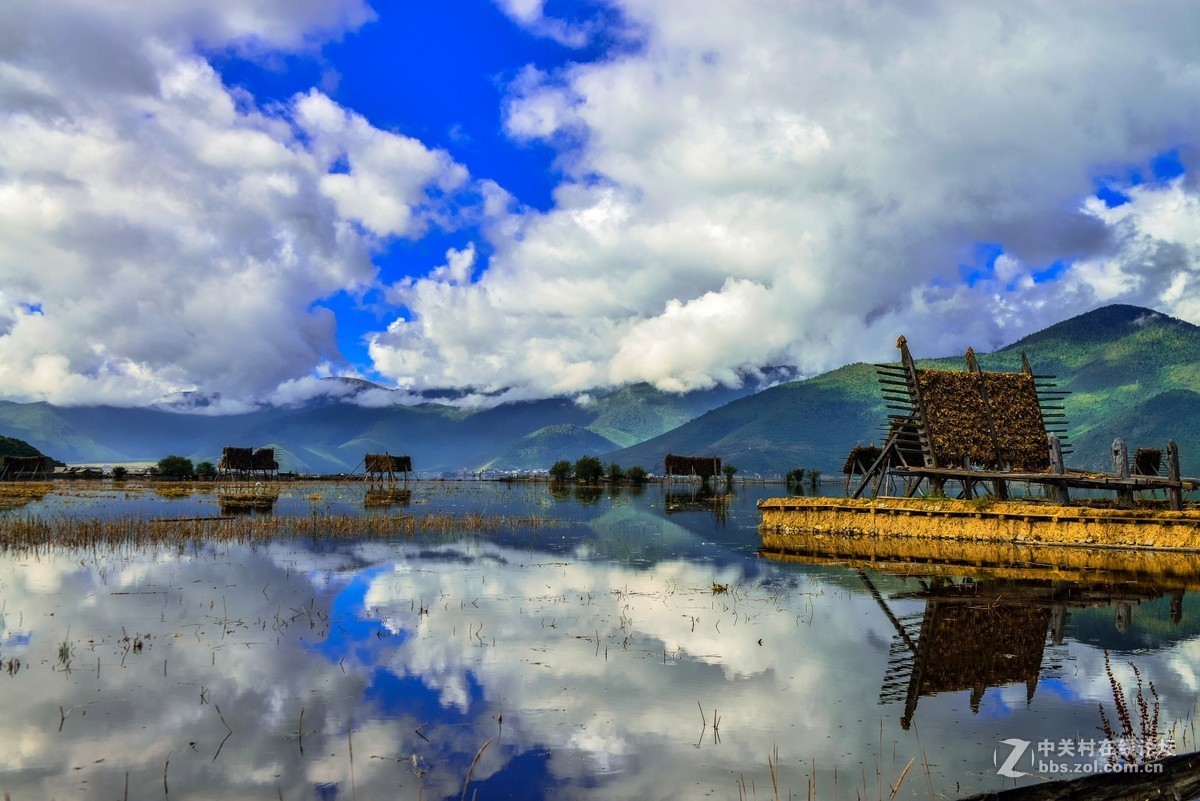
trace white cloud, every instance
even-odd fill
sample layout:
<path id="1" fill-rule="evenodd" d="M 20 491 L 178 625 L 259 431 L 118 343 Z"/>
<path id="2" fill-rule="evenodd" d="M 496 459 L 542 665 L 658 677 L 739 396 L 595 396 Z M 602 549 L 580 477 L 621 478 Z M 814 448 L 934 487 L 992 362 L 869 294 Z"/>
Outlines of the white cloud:
<path id="1" fill-rule="evenodd" d="M 409 137 L 381 130 L 314 89 L 279 107 L 263 108 L 242 91 L 227 87 L 195 46 L 260 54 L 309 48 L 371 19 L 373 12 L 360 1 L 248 2 L 83 5 L 62 0 L 12 9 L 0 38 L 0 243 L 0 381 L 8 398 L 75 402 L 138 403 L 196 387 L 250 400 L 327 362 L 339 362 L 334 314 L 316 304 L 339 291 L 357 291 L 377 280 L 371 255 L 388 236 L 417 236 L 439 211 L 429 193 L 452 193 L 467 180 L 466 169 Z"/>
<path id="2" fill-rule="evenodd" d="M 224 84 L 207 58 L 228 51 L 259 59 L 309 52 L 374 18 L 362 0 L 141 3 L 56 0 L 12 8 L 0 33 L 0 384 L 11 399 L 137 404 L 192 388 L 221 393 L 227 404 L 306 397 L 314 375 L 354 372 L 338 352 L 331 296 L 379 289 L 403 314 L 367 338 L 373 368 L 404 391 L 374 401 L 445 387 L 465 390 L 462 403 L 588 392 L 638 379 L 675 391 L 733 382 L 769 363 L 812 373 L 858 359 L 885 358 L 902 331 L 921 353 L 993 347 L 1103 302 L 1142 303 L 1199 323 L 1197 196 L 1191 174 L 1168 185 L 1118 186 L 1132 201 L 1114 210 L 1089 201 L 1099 176 L 1121 175 L 1173 147 L 1188 160 L 1200 107 L 1200 46 L 1192 36 L 1200 9 L 1166 2 L 1132 7 L 1033 3 L 890 5 L 740 4 L 613 0 L 566 21 L 540 0 L 496 0 L 505 15 L 534 34 L 590 50 L 567 67 L 513 64 L 501 122 L 515 147 L 550 146 L 563 178 L 548 209 L 533 211 L 501 185 L 406 134 L 385 130 L 316 87 L 274 106 Z M 426 276 L 383 286 L 371 258 L 388 242 L 466 218 L 483 227 L 476 243 L 460 243 Z M 976 268 L 977 243 L 1001 243 L 1006 253 L 966 287 L 958 265 Z M 321 65 L 323 87 L 336 87 L 342 65 Z M 1041 274 L 1056 259 L 1072 264 L 1049 281 Z"/>
<path id="3" fill-rule="evenodd" d="M 1130 189 L 1134 203 L 1113 211 L 1085 205 L 1098 176 L 1145 168 L 1155 154 L 1190 141 L 1200 109 L 1200 45 L 1180 32 L 1194 28 L 1200 10 L 1164 2 L 1137 7 L 1018 3 L 1005 5 L 735 4 L 625 0 L 621 35 L 636 29 L 644 39 L 603 59 L 550 72 L 531 64 L 512 83 L 504 122 L 510 137 L 559 147 L 564 178 L 549 212 L 522 211 L 489 229 L 494 253 L 471 285 L 432 275 L 408 288 L 409 314 L 372 342 L 377 368 L 409 386 L 515 387 L 527 395 L 581 391 L 637 379 L 680 390 L 738 381 L 745 370 L 783 362 L 810 373 L 859 359 L 885 358 L 902 331 L 922 353 L 994 347 L 1104 302 L 1143 302 L 1200 322 L 1200 297 L 1195 290 L 1197 197 L 1192 187 Z M 958 266 L 973 263 L 978 242 L 1004 246 L 993 273 L 965 287 Z M 502 4 L 513 18 L 531 26 L 548 12 L 539 2 Z M 1035 277 L 1057 259 L 1075 263 L 1053 281 Z"/>

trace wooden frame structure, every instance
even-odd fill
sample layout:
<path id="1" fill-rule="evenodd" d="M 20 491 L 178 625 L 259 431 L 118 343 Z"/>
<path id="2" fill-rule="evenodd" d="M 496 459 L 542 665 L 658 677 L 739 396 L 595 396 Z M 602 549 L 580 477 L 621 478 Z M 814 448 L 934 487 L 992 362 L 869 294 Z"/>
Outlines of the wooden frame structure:
<path id="1" fill-rule="evenodd" d="M 49 459 L 44 456 L 5 456 L 0 458 L 0 480 L 17 480 L 49 477 L 51 471 L 48 467 Z"/>
<path id="2" fill-rule="evenodd" d="M 399 456 L 394 456 L 387 453 L 381 454 L 373 454 L 367 453 L 360 464 L 364 467 L 364 478 L 372 483 L 395 482 L 397 473 L 403 473 L 404 481 L 408 481 L 409 473 L 413 472 L 411 457 L 407 455 Z"/>
<path id="3" fill-rule="evenodd" d="M 1182 509 L 1182 491 L 1196 489 L 1200 481 L 1180 477 L 1178 450 L 1173 440 L 1166 448 L 1166 477 L 1150 471 L 1145 466 L 1161 467 L 1148 454 L 1135 463 L 1137 470 L 1131 475 L 1127 446 L 1119 439 L 1113 442 L 1113 473 L 1099 474 L 1067 470 L 1062 457 L 1070 452 L 1064 402 L 1070 391 L 1059 389 L 1054 376 L 1035 374 L 1024 352 L 1020 373 L 983 372 L 971 348 L 966 353 L 966 371 L 918 369 L 903 336 L 896 341 L 902 357 L 899 364 L 875 364 L 888 413 L 887 440 L 877 454 L 857 445 L 846 462 L 846 494 L 856 499 L 866 494 L 876 497 L 896 479 L 904 483 L 903 496 L 912 498 L 926 481 L 931 494 L 944 494 L 947 481 L 957 482 L 962 488 L 961 497 L 971 499 L 982 485 L 998 500 L 1008 500 L 1008 484 L 1014 481 L 1043 486 L 1049 499 L 1063 505 L 1069 502 L 1069 488 L 1115 490 L 1119 506 L 1132 506 L 1134 491 L 1163 489 L 1173 510 Z M 876 459 L 867 467 L 860 455 L 868 453 Z"/>
<path id="4" fill-rule="evenodd" d="M 222 456 L 217 466 L 219 478 L 247 479 L 260 476 L 265 479 L 277 477 L 279 465 L 275 458 L 275 448 L 265 447 L 256 449 L 227 446 L 222 451 Z"/>
<path id="5" fill-rule="evenodd" d="M 713 456 L 699 457 L 681 456 L 668 453 L 664 459 L 665 476 L 669 480 L 675 477 L 699 477 L 704 482 L 721 474 L 722 466 L 720 457 Z"/>

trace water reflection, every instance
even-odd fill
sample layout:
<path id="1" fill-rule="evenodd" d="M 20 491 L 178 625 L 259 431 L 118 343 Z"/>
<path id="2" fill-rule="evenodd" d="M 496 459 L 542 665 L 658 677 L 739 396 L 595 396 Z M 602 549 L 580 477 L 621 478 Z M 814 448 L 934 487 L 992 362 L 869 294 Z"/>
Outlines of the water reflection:
<path id="1" fill-rule="evenodd" d="M 379 507 L 406 506 L 411 503 L 412 495 L 411 490 L 392 487 L 368 487 L 364 493 L 364 507 Z"/>
<path id="2" fill-rule="evenodd" d="M 951 796 L 1002 786 L 991 759 L 999 736 L 1034 740 L 1096 730 L 1098 702 L 1111 702 L 1102 650 L 1123 652 L 1113 664 L 1124 678 L 1131 659 L 1161 693 L 1164 719 L 1185 720 L 1195 704 L 1198 621 L 1190 582 L 1179 565 L 1088 586 L 1056 575 L 1016 576 L 933 564 L 759 555 L 755 490 L 734 493 L 723 525 L 707 508 L 680 513 L 660 486 L 579 503 L 539 487 L 415 486 L 406 515 L 428 509 L 502 509 L 558 523 L 488 535 L 385 541 L 279 541 L 259 546 L 194 544 L 158 548 L 11 552 L 0 558 L 0 668 L 19 660 L 12 674 L 0 670 L 0 698 L 10 745 L 0 751 L 0 789 L 17 798 L 123 796 L 128 781 L 129 797 L 446 798 L 477 798 L 736 798 L 741 786 L 767 788 L 774 749 L 781 797 L 798 796 L 814 781 L 818 798 L 886 797 L 910 759 L 929 758 L 929 778 L 911 773 L 895 797 Z M 281 495 L 277 509 L 364 508 L 353 487 Z M 1130 605 L 1123 632 L 1109 600 Z M 899 688 L 878 704 L 882 684 Z"/>
<path id="3" fill-rule="evenodd" d="M 723 485 L 720 492 L 707 482 L 694 484 L 683 490 L 672 488 L 664 494 L 664 507 L 668 514 L 692 511 L 702 511 L 713 515 L 720 522 L 725 522 L 733 495 L 732 489 Z"/>
<path id="4" fill-rule="evenodd" d="M 966 577 L 958 580 L 937 576 L 909 576 L 921 588 L 914 592 L 895 594 L 893 599 L 912 598 L 924 600 L 924 611 L 898 619 L 865 571 L 858 570 L 859 577 L 897 630 L 889 651 L 889 665 L 880 694 L 880 703 L 903 700 L 902 728 L 910 728 L 919 698 L 945 692 L 968 691 L 971 712 L 978 713 L 986 689 L 1013 684 L 1025 685 L 1027 703 L 1033 700 L 1040 676 L 1061 676 L 1064 655 L 1061 651 L 1047 659 L 1046 647 L 1063 645 L 1071 609 L 1110 609 L 1116 631 L 1127 634 L 1132 620 L 1132 605 L 1160 598 L 1163 592 L 1151 586 L 1139 585 Z M 1170 619 L 1175 624 L 1182 619 L 1183 590 L 1170 591 Z"/>

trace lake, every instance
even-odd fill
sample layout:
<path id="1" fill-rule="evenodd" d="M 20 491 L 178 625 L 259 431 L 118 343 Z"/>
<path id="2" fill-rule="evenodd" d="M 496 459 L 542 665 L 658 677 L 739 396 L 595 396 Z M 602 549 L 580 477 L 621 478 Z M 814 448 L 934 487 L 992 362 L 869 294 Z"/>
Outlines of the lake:
<path id="1" fill-rule="evenodd" d="M 247 517 L 306 520 L 306 535 L 264 539 L 6 547 L 0 558 L 0 712 L 6 743 L 0 751 L 0 789 L 12 798 L 496 799 L 501 798 L 889 798 L 947 798 L 1063 777 L 1056 766 L 1100 771 L 1123 728 L 1112 683 L 1130 694 L 1141 680 L 1145 713 L 1133 701 L 1125 720 L 1162 752 L 1194 750 L 1200 634 L 1195 572 L 1172 556 L 1144 557 L 1119 570 L 979 565 L 759 553 L 757 500 L 785 494 L 783 486 L 735 485 L 731 496 L 705 497 L 686 485 L 651 485 L 641 490 L 559 491 L 534 483 L 413 482 L 406 491 L 368 497 L 362 484 L 287 484 Z M 165 519 L 233 515 L 211 491 L 179 493 L 62 484 L 0 512 L 5 521 L 42 520 L 63 527 L 136 516 L 148 528 Z M 444 515 L 460 523 L 406 536 L 374 534 L 371 518 Z M 327 516 L 362 519 L 363 537 L 313 535 Z"/>

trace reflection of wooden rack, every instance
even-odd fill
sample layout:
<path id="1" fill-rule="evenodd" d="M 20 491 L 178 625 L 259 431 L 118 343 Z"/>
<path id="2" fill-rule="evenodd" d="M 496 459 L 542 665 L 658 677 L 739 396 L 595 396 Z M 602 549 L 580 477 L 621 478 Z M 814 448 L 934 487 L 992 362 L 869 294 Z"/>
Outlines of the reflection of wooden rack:
<path id="1" fill-rule="evenodd" d="M 897 617 L 865 571 L 858 570 L 859 577 L 896 630 L 880 692 L 880 703 L 904 702 L 901 728 L 910 728 L 920 696 L 969 690 L 971 710 L 977 712 L 987 688 L 1024 682 L 1028 701 L 1032 701 L 1043 666 L 1046 643 L 1061 645 L 1069 609 L 1115 605 L 1115 625 L 1128 625 L 1131 604 L 1160 596 L 1154 588 L 1119 585 L 1076 586 L 1062 582 L 1005 580 L 955 581 L 940 576 L 918 578 L 922 590 L 895 596 L 891 599 L 925 599 L 924 614 Z M 1182 612 L 1182 590 L 1172 596 L 1172 620 L 1177 623 Z"/>

